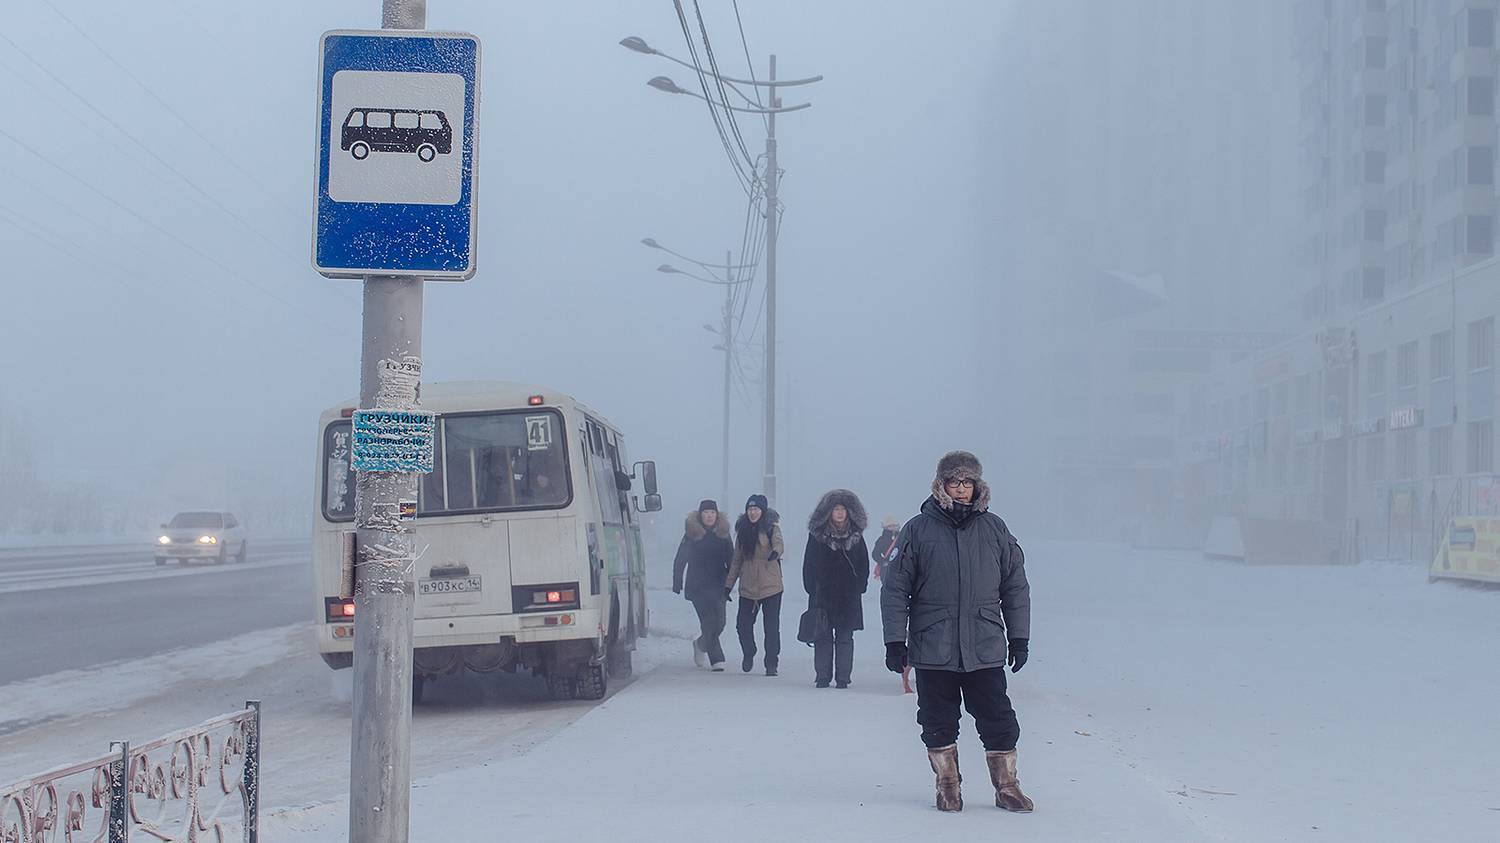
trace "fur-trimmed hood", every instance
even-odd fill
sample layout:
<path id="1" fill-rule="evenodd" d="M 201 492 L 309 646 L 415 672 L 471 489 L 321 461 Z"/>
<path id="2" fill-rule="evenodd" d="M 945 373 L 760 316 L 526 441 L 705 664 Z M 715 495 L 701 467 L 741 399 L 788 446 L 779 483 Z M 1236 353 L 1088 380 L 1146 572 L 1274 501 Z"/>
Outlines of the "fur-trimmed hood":
<path id="1" fill-rule="evenodd" d="M 684 534 L 687 539 L 693 541 L 699 541 L 707 534 L 707 530 L 700 520 L 698 511 L 693 511 L 686 516 Z M 719 538 L 726 539 L 730 538 L 730 518 L 722 511 L 718 511 L 714 532 Z"/>
<path id="2" fill-rule="evenodd" d="M 862 503 L 855 493 L 847 489 L 833 489 L 823 495 L 809 518 L 807 531 L 820 541 L 833 545 L 835 542 L 831 534 L 829 519 L 834 508 L 839 505 L 843 505 L 848 513 L 849 532 L 842 542 L 847 550 L 868 526 L 867 513 Z"/>
<path id="3" fill-rule="evenodd" d="M 987 512 L 991 499 L 991 490 L 987 483 L 982 480 L 982 465 L 973 453 L 965 451 L 953 451 L 944 455 L 939 461 L 931 489 L 933 498 L 945 510 L 951 510 L 955 501 L 947 494 L 943 484 L 948 478 L 969 479 L 974 480 L 975 492 L 972 504 L 976 512 Z"/>

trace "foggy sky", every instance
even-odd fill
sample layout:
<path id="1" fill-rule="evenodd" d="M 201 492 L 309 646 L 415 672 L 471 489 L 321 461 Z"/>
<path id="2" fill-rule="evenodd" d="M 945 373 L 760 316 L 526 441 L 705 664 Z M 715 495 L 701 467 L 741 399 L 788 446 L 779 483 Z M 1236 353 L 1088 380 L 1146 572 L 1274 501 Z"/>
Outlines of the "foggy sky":
<path id="1" fill-rule="evenodd" d="M 0 374 L 0 413 L 19 416 L 34 435 L 45 474 L 124 491 L 172 486 L 177 499 L 213 505 L 227 495 L 225 473 L 251 471 L 277 493 L 310 498 L 316 413 L 357 392 L 358 282 L 324 280 L 309 268 L 317 39 L 323 30 L 378 26 L 378 2 L 236 4 L 53 2 L 191 125 L 188 129 L 39 0 L 19 0 L 1 32 L 41 63 L 40 69 L 0 38 L 0 101 L 9 134 L 59 165 L 55 168 L 1 135 L 0 250 L 9 257 L 7 299 L 0 321 L 11 354 Z M 642 236 L 712 261 L 738 244 L 744 204 L 702 103 L 649 90 L 644 80 L 665 73 L 688 87 L 682 68 L 616 46 L 632 33 L 674 55 L 686 52 L 670 2 L 505 4 L 432 0 L 428 28 L 471 30 L 484 40 L 479 162 L 480 273 L 471 282 L 427 284 L 424 353 L 427 381 L 491 377 L 543 383 L 579 396 L 624 427 L 634 457 L 660 459 L 671 512 L 718 493 L 720 360 L 701 324 L 718 318 L 718 290 L 653 271 L 664 256 L 638 245 Z M 782 76 L 827 75 L 805 94 L 815 107 L 781 120 L 784 217 L 781 245 L 782 499 L 793 510 L 832 484 L 864 490 L 874 511 L 915 508 L 941 450 L 976 444 L 987 424 L 963 408 L 974 355 L 943 356 L 943 346 L 976 333 L 969 301 L 975 284 L 978 124 L 999 3 L 823 3 L 741 2 L 758 75 L 773 50 Z M 735 395 L 734 509 L 759 485 L 759 404 Z M 703 4 L 723 71 L 746 72 L 728 2 Z M 753 153 L 761 151 L 763 131 L 750 119 L 741 124 Z"/>

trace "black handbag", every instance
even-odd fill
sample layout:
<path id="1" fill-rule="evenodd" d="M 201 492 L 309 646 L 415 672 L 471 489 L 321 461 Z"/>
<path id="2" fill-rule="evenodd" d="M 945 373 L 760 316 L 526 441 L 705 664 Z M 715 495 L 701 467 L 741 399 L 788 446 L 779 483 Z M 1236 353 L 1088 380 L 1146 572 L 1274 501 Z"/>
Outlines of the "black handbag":
<path id="1" fill-rule="evenodd" d="M 797 640 L 810 647 L 814 644 L 819 631 L 829 626 L 826 612 L 819 602 L 815 591 L 811 598 L 809 606 L 800 616 L 797 636 Z"/>

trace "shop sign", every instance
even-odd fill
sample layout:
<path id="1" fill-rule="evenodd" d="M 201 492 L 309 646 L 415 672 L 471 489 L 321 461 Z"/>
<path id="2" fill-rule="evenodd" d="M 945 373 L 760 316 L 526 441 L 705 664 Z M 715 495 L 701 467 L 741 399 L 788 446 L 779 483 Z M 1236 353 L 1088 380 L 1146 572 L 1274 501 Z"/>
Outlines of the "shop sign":
<path id="1" fill-rule="evenodd" d="M 1390 411 L 1388 426 L 1390 430 L 1400 430 L 1422 426 L 1424 422 L 1424 409 L 1413 406 L 1403 406 Z"/>

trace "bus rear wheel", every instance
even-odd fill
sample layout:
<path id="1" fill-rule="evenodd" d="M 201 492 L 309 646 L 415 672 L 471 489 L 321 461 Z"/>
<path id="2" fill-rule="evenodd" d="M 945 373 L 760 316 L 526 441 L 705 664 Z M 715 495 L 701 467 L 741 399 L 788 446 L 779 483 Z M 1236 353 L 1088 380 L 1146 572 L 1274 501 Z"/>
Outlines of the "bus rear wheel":
<path id="1" fill-rule="evenodd" d="M 602 700 L 607 692 L 607 679 L 608 673 L 604 664 L 585 664 L 579 670 L 576 682 L 576 694 L 579 699 L 590 700 Z"/>

